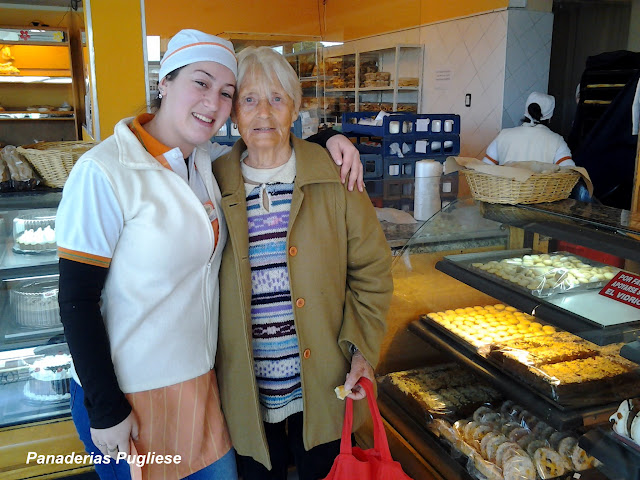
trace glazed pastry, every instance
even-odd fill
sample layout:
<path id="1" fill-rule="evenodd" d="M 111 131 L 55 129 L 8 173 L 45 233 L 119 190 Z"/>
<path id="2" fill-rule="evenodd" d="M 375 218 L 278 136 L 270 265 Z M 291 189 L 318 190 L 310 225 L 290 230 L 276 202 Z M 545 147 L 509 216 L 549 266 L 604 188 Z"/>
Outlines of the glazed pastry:
<path id="1" fill-rule="evenodd" d="M 530 443 L 527 446 L 526 450 L 530 457 L 533 458 L 537 449 L 542 448 L 548 448 L 550 443 L 545 440 L 535 440 Z"/>
<path id="2" fill-rule="evenodd" d="M 503 474 L 501 469 L 494 464 L 485 460 L 477 454 L 473 459 L 476 469 L 485 477 L 489 480 L 504 480 Z"/>
<path id="3" fill-rule="evenodd" d="M 486 448 L 487 443 L 488 443 L 493 439 L 499 436 L 503 436 L 500 432 L 496 431 L 492 431 L 484 435 L 484 436 L 481 441 L 481 454 L 486 458 L 485 454 Z"/>
<path id="4" fill-rule="evenodd" d="M 507 459 L 510 456 L 515 452 L 522 452 L 522 449 L 516 443 L 512 442 L 505 442 L 498 446 L 495 457 L 496 463 L 501 468 L 506 455 Z"/>
<path id="5" fill-rule="evenodd" d="M 530 435 L 531 432 L 527 429 L 523 427 L 518 428 L 514 429 L 509 433 L 508 437 L 510 442 L 516 442 L 525 436 Z"/>
<path id="6" fill-rule="evenodd" d="M 502 433 L 507 436 L 515 429 L 522 428 L 520 424 L 515 422 L 506 422 L 501 428 Z"/>
<path id="7" fill-rule="evenodd" d="M 555 450 L 559 452 L 559 445 L 562 440 L 573 435 L 571 432 L 562 431 L 558 431 L 550 435 L 549 439 L 548 439 L 550 447 Z"/>
<path id="8" fill-rule="evenodd" d="M 521 424 L 530 430 L 533 430 L 535 427 L 540 421 L 537 417 L 529 412 L 526 413 L 526 414 L 522 416 L 521 420 Z"/>
<path id="9" fill-rule="evenodd" d="M 450 423 L 443 419 L 436 419 L 432 421 L 430 426 L 435 432 L 453 444 L 458 440 L 459 436 L 458 432 L 452 427 Z"/>
<path id="10" fill-rule="evenodd" d="M 490 407 L 486 406 L 480 406 L 473 414 L 473 420 L 479 423 L 489 423 L 484 421 L 484 418 L 486 414 L 492 414 L 495 412 Z"/>
<path id="11" fill-rule="evenodd" d="M 566 471 L 564 459 L 555 451 L 549 448 L 540 448 L 536 450 L 534 457 L 534 463 L 539 476 L 543 480 L 557 477 L 564 474 Z"/>
<path id="12" fill-rule="evenodd" d="M 480 451 L 481 449 L 480 447 L 482 439 L 487 435 L 493 431 L 491 425 L 481 424 L 474 428 L 471 434 L 474 441 L 477 442 L 479 448 L 476 450 Z"/>
<path id="13" fill-rule="evenodd" d="M 522 449 L 526 451 L 528 447 L 529 444 L 535 441 L 536 441 L 536 437 L 533 434 L 529 433 L 519 438 L 516 442 Z"/>
<path id="14" fill-rule="evenodd" d="M 460 419 L 453 424 L 453 428 L 457 431 L 461 439 L 464 437 L 464 429 L 469 422 L 468 420 L 464 419 Z"/>
<path id="15" fill-rule="evenodd" d="M 469 421 L 463 428 L 463 434 L 464 440 L 468 442 L 469 441 L 473 440 L 473 430 L 480 425 L 479 423 L 474 421 Z"/>
<path id="16" fill-rule="evenodd" d="M 500 409 L 500 413 L 505 417 L 510 417 L 513 407 L 516 404 L 511 400 L 507 400 L 501 405 Z"/>
<path id="17" fill-rule="evenodd" d="M 525 454 L 516 454 L 503 462 L 503 476 L 504 480 L 536 480 L 536 470 L 530 457 Z"/>
<path id="18" fill-rule="evenodd" d="M 572 463 L 575 471 L 582 471 L 593 467 L 595 463 L 595 458 L 589 455 L 578 445 L 576 445 L 573 450 L 570 457 Z"/>
<path id="19" fill-rule="evenodd" d="M 571 456 L 574 448 L 577 446 L 578 439 L 573 436 L 568 436 L 563 439 L 559 441 L 556 450 L 563 458 L 567 466 L 572 466 Z"/>
<path id="20" fill-rule="evenodd" d="M 484 446 L 482 445 L 485 458 L 490 461 L 495 463 L 497 450 L 500 445 L 508 441 L 507 437 L 499 433 L 495 436 L 489 437 L 489 440 L 485 442 Z M 483 439 L 483 442 L 488 436 Z"/>
<path id="21" fill-rule="evenodd" d="M 476 453 L 473 447 L 471 446 L 461 438 L 456 441 L 455 445 L 456 449 L 460 451 L 463 455 L 467 457 L 471 457 L 475 455 Z"/>

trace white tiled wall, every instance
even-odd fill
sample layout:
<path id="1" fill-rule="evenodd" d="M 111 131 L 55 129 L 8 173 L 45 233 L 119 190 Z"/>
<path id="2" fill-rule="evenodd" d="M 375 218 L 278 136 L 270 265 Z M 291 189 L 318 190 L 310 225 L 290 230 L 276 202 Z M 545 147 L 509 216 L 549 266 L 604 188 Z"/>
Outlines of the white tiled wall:
<path id="1" fill-rule="evenodd" d="M 425 44 L 422 98 L 419 113 L 454 113 L 461 115 L 461 155 L 482 158 L 486 147 L 502 128 L 513 126 L 522 118 L 527 95 L 531 90 L 547 91 L 552 26 L 553 22 L 552 14 L 532 11 L 517 8 L 490 12 L 350 42 L 341 47 L 344 53 L 387 47 L 398 44 Z M 471 94 L 471 107 L 465 107 L 465 94 Z M 436 76 L 450 79 L 445 81 L 436 80 Z"/>
<path id="2" fill-rule="evenodd" d="M 549 68 L 553 22 L 553 14 L 546 12 L 538 12 L 521 9 L 508 10 L 508 17 L 504 87 L 504 107 L 502 121 L 502 126 L 506 128 L 519 125 L 524 115 L 524 108 L 526 100 L 530 92 L 535 91 L 546 93 L 548 88 Z"/>

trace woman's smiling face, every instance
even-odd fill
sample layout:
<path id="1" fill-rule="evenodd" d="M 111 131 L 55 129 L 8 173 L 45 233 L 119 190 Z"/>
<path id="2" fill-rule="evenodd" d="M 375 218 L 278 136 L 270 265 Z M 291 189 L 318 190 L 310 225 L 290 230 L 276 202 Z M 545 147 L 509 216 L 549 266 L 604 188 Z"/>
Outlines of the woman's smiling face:
<path id="1" fill-rule="evenodd" d="M 236 80 L 234 75 L 230 69 L 216 62 L 208 61 L 192 63 L 182 68 L 172 80 L 163 79 L 160 83 L 160 91 L 164 93 L 159 115 L 166 119 L 163 123 L 170 126 L 170 131 L 164 133 L 169 136 L 172 146 L 179 146 L 184 152 L 191 151 L 197 145 L 207 141 L 220 129 L 230 115 Z"/>
<path id="2" fill-rule="evenodd" d="M 249 150 L 257 149 L 270 150 L 282 148 L 289 145 L 291 126 L 297 115 L 293 101 L 277 80 L 269 81 L 252 75 L 244 78 L 243 83 L 239 87 L 235 109 L 235 120 L 238 125 L 238 129 Z"/>

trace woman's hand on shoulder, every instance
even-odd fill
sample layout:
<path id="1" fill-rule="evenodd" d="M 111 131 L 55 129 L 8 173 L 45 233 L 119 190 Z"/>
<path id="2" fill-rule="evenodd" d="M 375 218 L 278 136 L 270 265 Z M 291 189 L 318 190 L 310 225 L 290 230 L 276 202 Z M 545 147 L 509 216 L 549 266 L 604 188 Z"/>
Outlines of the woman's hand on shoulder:
<path id="1" fill-rule="evenodd" d="M 361 377 L 367 377 L 373 384 L 375 381 L 373 368 L 364 357 L 360 351 L 357 351 L 352 357 L 350 371 L 347 376 L 344 386 L 347 391 L 352 390 L 348 397 L 354 400 L 359 400 L 366 397 L 366 393 L 363 388 L 356 384 Z"/>
<path id="2" fill-rule="evenodd" d="M 351 192 L 356 184 L 360 192 L 364 191 L 363 168 L 358 151 L 350 140 L 343 135 L 335 135 L 327 140 L 326 147 L 331 155 L 336 164 L 341 166 L 341 170 L 340 174 L 342 183 L 345 183 L 348 175 L 348 182 L 347 187 Z"/>
<path id="3" fill-rule="evenodd" d="M 135 415 L 132 411 L 123 421 L 118 424 L 108 428 L 101 429 L 91 428 L 90 430 L 92 441 L 98 448 L 103 455 L 108 455 L 113 458 L 117 457 L 118 452 L 122 452 L 129 456 L 130 450 L 130 437 L 137 441 L 139 428 Z"/>

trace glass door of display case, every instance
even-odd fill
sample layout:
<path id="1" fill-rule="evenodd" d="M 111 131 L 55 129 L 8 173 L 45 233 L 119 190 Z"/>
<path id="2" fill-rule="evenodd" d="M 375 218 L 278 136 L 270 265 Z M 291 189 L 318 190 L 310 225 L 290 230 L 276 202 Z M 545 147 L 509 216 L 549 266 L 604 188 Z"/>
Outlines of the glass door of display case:
<path id="1" fill-rule="evenodd" d="M 0 215 L 0 396 L 0 428 L 69 414 L 70 355 L 66 344 L 58 306 L 58 260 L 56 252 L 55 231 L 56 211 L 62 192 L 0 193 L 1 208 Z"/>

